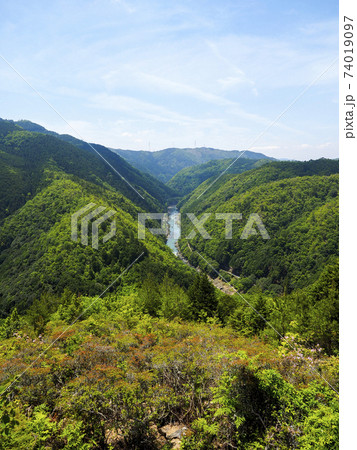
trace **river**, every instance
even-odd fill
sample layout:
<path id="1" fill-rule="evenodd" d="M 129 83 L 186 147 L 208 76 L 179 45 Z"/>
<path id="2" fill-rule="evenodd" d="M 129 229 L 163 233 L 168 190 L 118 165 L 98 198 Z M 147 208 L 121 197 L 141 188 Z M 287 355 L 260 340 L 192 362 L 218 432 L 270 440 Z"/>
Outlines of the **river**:
<path id="1" fill-rule="evenodd" d="M 171 250 L 172 250 L 175 255 L 178 255 L 178 250 L 176 244 L 180 236 L 180 216 L 179 212 L 176 207 L 176 205 L 168 206 L 168 219 L 169 233 L 167 237 L 167 241 L 166 243 Z"/>
<path id="2" fill-rule="evenodd" d="M 180 219 L 180 214 L 176 207 L 176 205 L 168 206 L 168 228 L 169 232 L 167 238 L 166 244 L 172 251 L 176 256 L 179 256 L 182 261 L 196 271 L 200 271 L 199 267 L 193 267 L 186 258 L 179 254 L 178 249 L 176 245 L 178 240 L 180 237 L 181 228 Z M 215 287 L 223 292 L 228 295 L 234 295 L 236 291 L 229 283 L 226 283 L 220 279 L 220 277 L 213 279 L 209 276 L 210 280 Z M 189 245 L 188 248 L 192 251 L 191 247 Z"/>

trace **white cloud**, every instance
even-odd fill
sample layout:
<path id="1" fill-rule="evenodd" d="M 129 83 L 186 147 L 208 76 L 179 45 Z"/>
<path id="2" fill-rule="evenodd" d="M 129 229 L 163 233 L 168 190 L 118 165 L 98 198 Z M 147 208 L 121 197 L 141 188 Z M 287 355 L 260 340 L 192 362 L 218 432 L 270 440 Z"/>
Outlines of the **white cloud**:
<path id="1" fill-rule="evenodd" d="M 226 91 L 226 89 L 230 89 L 242 84 L 248 84 L 253 85 L 254 83 L 246 78 L 242 73 L 242 76 L 228 76 L 224 78 L 218 79 L 217 81 Z"/>

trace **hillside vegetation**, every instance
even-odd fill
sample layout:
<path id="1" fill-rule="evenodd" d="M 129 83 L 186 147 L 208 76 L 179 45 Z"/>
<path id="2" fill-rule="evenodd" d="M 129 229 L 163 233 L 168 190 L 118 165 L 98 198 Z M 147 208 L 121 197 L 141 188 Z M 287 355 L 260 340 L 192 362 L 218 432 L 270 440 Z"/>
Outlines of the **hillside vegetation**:
<path id="1" fill-rule="evenodd" d="M 13 402 L 1 400 L 0 426 L 3 436 L 0 445 L 2 449 L 46 448 L 57 449 L 168 449 L 178 445 L 183 449 L 251 448 L 308 449 L 338 449 L 338 398 L 318 373 L 336 387 L 336 359 L 327 358 L 317 349 L 308 350 L 299 344 L 295 352 L 283 344 L 274 347 L 259 340 L 246 338 L 213 324 L 182 323 L 149 316 L 140 310 L 140 295 L 135 295 L 139 306 L 133 307 L 133 295 L 110 296 L 82 316 L 80 322 L 65 330 L 73 313 L 69 302 L 52 316 L 44 334 L 34 337 L 25 327 L 0 343 L 0 361 L 2 365 L 0 385 L 4 388 L 31 363 L 31 367 L 11 389 Z M 39 361 L 35 356 L 56 339 L 55 343 Z M 76 307 L 90 304 L 91 298 L 81 298 Z M 182 431 L 175 437 L 173 424 L 180 424 L 175 428 Z"/>
<path id="2" fill-rule="evenodd" d="M 184 196 L 192 192 L 203 182 L 210 178 L 221 176 L 222 173 L 233 174 L 241 173 L 248 170 L 259 167 L 268 162 L 270 160 L 264 159 L 258 159 L 260 160 L 241 158 L 237 159 L 233 158 L 218 160 L 213 160 L 206 163 L 184 168 L 170 179 L 167 185 L 177 192 L 182 196 Z"/>
<path id="3" fill-rule="evenodd" d="M 235 169 L 244 173 L 224 175 L 199 198 L 228 161 L 218 161 L 191 168 L 177 176 L 187 186 L 196 186 L 204 176 L 212 175 L 180 201 L 183 230 L 180 245 L 186 264 L 165 245 L 166 236 L 147 232 L 144 240 L 138 239 L 138 212 L 165 212 L 176 191 L 135 168 L 105 147 L 94 146 L 142 195 L 143 199 L 84 142 L 69 136 L 60 136 L 28 121 L 0 121 L 0 449 L 161 450 L 266 449 L 338 450 L 338 162 L 327 160 L 283 163 L 244 159 Z M 104 243 L 103 237 L 111 228 L 110 220 L 100 224 L 98 249 L 91 246 L 91 230 L 87 246 L 71 239 L 71 215 L 90 203 L 115 211 L 116 235 Z M 213 239 L 184 239 L 192 228 L 184 213 L 212 214 L 204 225 Z M 271 239 L 262 239 L 259 233 L 241 240 L 241 234 L 251 213 L 259 214 Z M 240 212 L 244 219 L 234 222 L 232 239 L 224 239 L 224 222 L 215 218 L 214 213 Z M 219 275 L 237 290 L 229 296 L 215 288 L 211 280 Z M 148 227 L 158 227 L 157 221 L 150 221 Z"/>
<path id="4" fill-rule="evenodd" d="M 168 198 L 173 195 L 172 191 L 160 182 L 130 166 L 125 160 L 114 154 L 104 147 L 97 146 L 97 149 L 110 164 L 118 171 L 120 176 L 88 146 L 83 149 L 65 142 L 55 136 L 25 131 L 12 122 L 0 120 L 0 188 L 2 193 L 0 203 L 0 220 L 23 204 L 40 190 L 44 182 L 43 178 L 44 170 L 50 167 L 58 171 L 77 176 L 83 179 L 103 187 L 120 191 L 125 196 L 139 206 L 149 209 L 157 210 L 163 206 Z M 129 182 L 136 190 L 132 189 L 125 180 Z"/>
<path id="5" fill-rule="evenodd" d="M 181 209 L 184 218 L 186 212 L 195 213 L 198 218 L 203 213 L 212 213 L 204 225 L 212 239 L 203 239 L 198 233 L 190 242 L 190 246 L 209 258 L 214 267 L 232 271 L 241 277 L 252 277 L 266 287 L 282 292 L 304 287 L 315 281 L 325 264 L 335 259 L 338 253 L 338 165 L 337 161 L 320 160 L 303 163 L 281 163 L 274 162 L 236 176 L 227 176 L 226 180 L 218 180 L 216 185 L 199 198 L 200 193 L 210 184 L 210 179 L 198 188 L 181 202 Z M 271 239 L 263 239 L 259 232 L 248 239 L 242 239 L 242 234 L 250 214 L 258 214 Z M 242 220 L 234 222 L 232 239 L 225 239 L 225 225 L 223 220 L 216 220 L 215 213 L 242 213 Z M 180 242 L 182 250 L 191 262 L 198 262 L 198 256 L 190 250 L 187 240 L 183 238 Z M 186 218 L 183 236 L 188 235 L 193 226 Z"/>
<path id="6" fill-rule="evenodd" d="M 336 160 L 323 159 L 300 162 L 296 161 L 292 162 L 273 161 L 263 167 L 259 167 L 236 176 L 229 174 L 225 174 L 215 181 L 214 177 L 205 181 L 178 203 L 178 207 L 185 211 L 191 210 L 197 214 L 199 214 L 209 208 L 215 209 L 234 196 L 242 194 L 251 188 L 259 186 L 265 183 L 290 178 L 317 175 L 330 175 L 338 173 L 339 169 L 339 162 Z"/>
<path id="7" fill-rule="evenodd" d="M 144 251 L 143 257 L 136 270 L 145 265 L 147 258 L 157 259 L 158 273 L 169 271 L 189 271 L 183 264 L 176 260 L 164 243 L 163 237 L 149 234 L 145 242 L 137 240 L 137 213 L 145 211 L 163 211 L 162 195 L 167 195 L 166 187 L 142 174 L 115 155 L 117 166 L 134 183 L 142 198 L 133 190 L 95 154 L 60 141 L 55 137 L 19 130 L 17 126 L 3 121 L 0 125 L 0 165 L 2 173 L 1 182 L 1 215 L 3 219 L 0 230 L 0 275 L 1 283 L 0 302 L 3 314 L 8 313 L 15 305 L 20 310 L 27 309 L 41 292 L 61 293 L 66 287 L 78 293 L 91 294 L 99 293 L 128 265 Z M 116 211 L 117 232 L 115 237 L 97 251 L 90 246 L 85 246 L 71 240 L 71 215 L 89 203 L 93 203 Z M 144 190 L 142 186 L 157 195 L 157 199 Z M 104 222 L 101 237 L 108 224 Z M 172 262 L 165 264 L 166 258 Z"/>
<path id="8" fill-rule="evenodd" d="M 281 334 L 298 329 L 299 333 L 333 353 L 337 351 L 338 333 L 338 176 L 338 165 L 336 161 L 321 160 L 304 163 L 270 163 L 260 168 L 235 176 L 227 176 L 226 180 L 218 180 L 217 185 L 198 199 L 199 194 L 210 183 L 210 179 L 180 203 L 183 221 L 180 249 L 191 265 L 199 267 L 215 278 L 220 274 L 246 296 L 253 294 L 252 305 L 263 311 L 265 319 L 273 322 L 278 317 L 275 327 Z M 227 310 L 228 318 L 239 331 L 251 330 L 251 313 L 243 301 L 238 301 L 239 305 L 231 305 Z M 211 239 L 205 239 L 198 233 L 191 239 L 185 239 L 194 227 L 186 217 L 185 213 L 194 213 L 198 217 L 211 213 L 203 225 Z M 242 220 L 234 220 L 232 239 L 225 239 L 225 222 L 215 218 L 215 213 L 242 213 Z M 243 234 L 251 214 L 258 214 L 270 238 L 264 240 L 256 224 L 251 227 L 256 234 L 245 238 Z M 279 312 L 271 312 L 271 301 L 278 306 Z M 315 295 L 319 290 L 324 293 L 321 297 Z M 254 295 L 261 295 L 260 299 L 254 299 Z"/>

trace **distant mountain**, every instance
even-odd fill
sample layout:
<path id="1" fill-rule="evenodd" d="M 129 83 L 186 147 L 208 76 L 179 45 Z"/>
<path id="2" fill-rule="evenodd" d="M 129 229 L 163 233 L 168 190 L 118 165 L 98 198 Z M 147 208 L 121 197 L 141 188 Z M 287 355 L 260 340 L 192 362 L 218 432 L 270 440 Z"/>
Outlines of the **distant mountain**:
<path id="1" fill-rule="evenodd" d="M 184 196 L 190 193 L 206 180 L 212 177 L 217 177 L 224 173 L 231 174 L 238 174 L 261 166 L 270 162 L 270 159 L 261 159 L 257 160 L 244 158 L 243 157 L 238 159 L 234 158 L 226 159 L 212 160 L 206 163 L 188 167 L 183 169 L 176 174 L 166 185 L 170 187 L 180 194 Z"/>
<path id="2" fill-rule="evenodd" d="M 169 148 L 162 150 L 153 152 L 147 151 L 138 151 L 115 149 L 111 149 L 124 158 L 135 167 L 144 172 L 149 173 L 164 182 L 168 182 L 174 175 L 184 168 L 200 164 L 213 160 L 235 158 L 243 153 L 243 151 L 234 150 L 230 151 L 204 147 L 199 148 Z M 244 159 L 261 160 L 259 159 L 275 160 L 271 158 L 263 154 L 250 151 L 244 151 Z"/>
<path id="3" fill-rule="evenodd" d="M 138 151 L 109 148 L 95 144 L 90 144 L 96 148 L 105 149 L 106 152 L 110 151 L 122 157 L 134 167 L 145 173 L 149 174 L 166 184 L 176 173 L 185 168 L 206 163 L 213 160 L 236 158 L 244 152 L 244 159 L 254 160 L 254 161 L 263 159 L 272 161 L 276 159 L 260 153 L 249 151 L 227 150 L 223 150 L 206 147 L 196 148 L 169 148 L 154 152 L 146 151 Z M 40 125 L 27 120 L 21 120 L 14 123 L 25 130 L 53 136 L 77 146 L 86 149 L 90 149 L 90 146 L 85 142 L 70 135 L 57 133 L 49 130 Z M 170 192 L 171 197 L 175 197 L 175 192 Z M 234 172 L 231 173 L 239 173 L 242 171 Z"/>

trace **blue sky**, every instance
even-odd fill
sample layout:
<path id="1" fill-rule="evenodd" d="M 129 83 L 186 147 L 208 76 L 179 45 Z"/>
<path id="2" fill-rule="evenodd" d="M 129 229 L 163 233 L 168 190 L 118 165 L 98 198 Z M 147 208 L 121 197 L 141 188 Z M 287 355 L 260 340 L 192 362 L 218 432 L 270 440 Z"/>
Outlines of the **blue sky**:
<path id="1" fill-rule="evenodd" d="M 155 150 L 173 146 L 180 147 L 207 146 L 225 149 L 243 149 L 247 148 L 280 158 L 306 159 L 338 156 L 338 68 L 336 63 L 304 94 L 280 120 L 257 140 L 258 135 L 315 79 L 328 68 L 338 54 L 338 2 L 327 0 L 276 1 L 248 0 L 240 1 L 162 0 L 32 1 L 0 1 L 1 53 L 46 100 L 50 102 L 66 120 L 86 140 L 117 148 Z M 71 128 L 48 107 L 4 61 L 0 60 L 0 117 L 10 119 L 30 119 L 60 133 L 75 134 Z"/>

